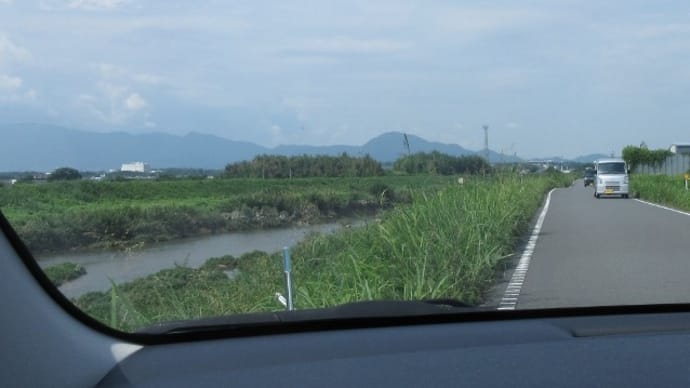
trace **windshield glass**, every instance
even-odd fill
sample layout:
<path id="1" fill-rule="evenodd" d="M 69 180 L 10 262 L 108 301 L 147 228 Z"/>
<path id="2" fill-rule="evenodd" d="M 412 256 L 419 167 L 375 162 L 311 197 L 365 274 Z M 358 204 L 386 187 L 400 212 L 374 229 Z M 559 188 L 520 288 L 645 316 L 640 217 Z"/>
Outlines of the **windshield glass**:
<path id="1" fill-rule="evenodd" d="M 602 174 L 625 174 L 626 172 L 625 163 L 619 162 L 612 163 L 599 163 L 597 166 L 597 173 L 601 175 Z"/>
<path id="2" fill-rule="evenodd" d="M 689 302 L 690 267 L 687 263 L 690 218 L 657 206 L 690 211 L 682 177 L 690 168 L 690 160 L 679 145 L 689 142 L 687 96 L 690 85 L 690 23 L 685 3 L 616 1 L 562 2 L 336 1 L 326 2 L 82 0 L 0 1 L 0 210 L 58 290 L 84 312 L 117 329 L 134 331 L 162 322 L 291 310 L 344 314 L 337 306 L 370 301 L 412 301 L 466 311 L 473 307 L 502 310 Z M 622 179 L 584 178 L 597 161 L 622 160 L 598 165 L 599 175 L 631 173 Z M 409 308 L 393 303 L 380 306 L 384 313 Z"/>

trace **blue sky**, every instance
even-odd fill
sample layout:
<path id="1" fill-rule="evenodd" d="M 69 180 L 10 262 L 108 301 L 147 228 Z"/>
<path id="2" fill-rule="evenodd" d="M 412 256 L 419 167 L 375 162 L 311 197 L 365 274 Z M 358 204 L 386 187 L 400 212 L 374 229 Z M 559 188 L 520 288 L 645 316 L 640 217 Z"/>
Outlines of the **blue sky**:
<path id="1" fill-rule="evenodd" d="M 690 140 L 690 2 L 644 1 L 490 1 L 278 1 L 274 2 L 91 0 L 0 0 L 0 123 L 41 122 L 95 131 L 162 132 L 180 134 L 195 131 L 272 146 L 279 144 L 361 144 L 377 134 L 395 130 L 479 150 L 483 146 L 482 123 L 490 125 L 491 148 L 526 157 L 560 156 L 571 157 L 594 152 L 618 152 L 624 145 L 645 142 L 651 147 L 667 147 L 670 143 Z"/>

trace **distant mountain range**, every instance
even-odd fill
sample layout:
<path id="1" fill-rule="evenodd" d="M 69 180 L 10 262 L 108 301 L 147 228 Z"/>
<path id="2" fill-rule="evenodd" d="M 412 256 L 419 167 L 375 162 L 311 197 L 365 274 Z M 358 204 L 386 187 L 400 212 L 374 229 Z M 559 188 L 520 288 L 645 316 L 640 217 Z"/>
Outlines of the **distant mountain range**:
<path id="1" fill-rule="evenodd" d="M 124 162 L 145 161 L 155 168 L 178 167 L 221 169 L 228 163 L 251 159 L 260 154 L 279 154 L 287 156 L 305 154 L 339 155 L 344 152 L 354 156 L 368 154 L 382 162 L 392 162 L 404 154 L 403 134 L 399 132 L 384 133 L 359 146 L 338 145 L 326 146 L 282 145 L 272 148 L 265 147 L 249 142 L 235 141 L 216 136 L 192 132 L 183 136 L 159 133 L 133 134 L 123 132 L 99 133 L 39 124 L 0 125 L 0 171 L 49 171 L 62 166 L 68 166 L 83 170 L 99 170 L 118 169 Z M 457 156 L 484 153 L 465 149 L 458 145 L 427 141 L 420 137 L 408 134 L 411 152 L 429 152 L 434 150 Z M 491 151 L 489 159 L 493 162 L 513 162 L 521 159 Z"/>
<path id="2" fill-rule="evenodd" d="M 403 145 L 403 138 L 404 134 L 400 132 L 388 132 L 373 138 L 361 146 L 348 146 L 344 145 L 322 146 L 281 145 L 269 150 L 272 153 L 284 155 L 319 154 L 334 155 L 338 155 L 346 152 L 350 155 L 356 156 L 368 154 L 374 158 L 382 162 L 392 162 L 405 154 L 405 149 Z M 483 154 L 483 152 L 468 150 L 456 144 L 450 144 L 428 141 L 415 135 L 407 134 L 411 153 L 437 151 L 447 154 L 457 156 Z M 502 160 L 500 154 L 490 150 L 490 161 L 495 162 Z M 518 161 L 521 159 L 511 156 L 504 156 L 503 161 Z"/>

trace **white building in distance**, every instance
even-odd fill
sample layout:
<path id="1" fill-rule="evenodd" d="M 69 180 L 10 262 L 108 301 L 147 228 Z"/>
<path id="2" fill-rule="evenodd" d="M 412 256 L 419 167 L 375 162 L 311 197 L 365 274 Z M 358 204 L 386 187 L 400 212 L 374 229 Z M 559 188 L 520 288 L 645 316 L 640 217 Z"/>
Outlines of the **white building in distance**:
<path id="1" fill-rule="evenodd" d="M 137 172 L 142 173 L 150 171 L 150 166 L 148 163 L 140 162 L 132 162 L 130 163 L 126 163 L 122 164 L 120 171 L 123 172 Z"/>

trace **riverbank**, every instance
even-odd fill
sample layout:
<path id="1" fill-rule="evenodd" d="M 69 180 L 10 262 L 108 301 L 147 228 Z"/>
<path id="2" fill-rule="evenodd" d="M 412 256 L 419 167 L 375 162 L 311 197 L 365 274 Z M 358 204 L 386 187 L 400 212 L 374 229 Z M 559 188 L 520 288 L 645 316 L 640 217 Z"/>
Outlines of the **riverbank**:
<path id="1" fill-rule="evenodd" d="M 470 304 L 479 304 L 484 291 L 493 283 L 495 265 L 512 252 L 548 189 L 571 184 L 572 178 L 559 173 L 539 176 L 504 176 L 482 179 L 471 179 L 462 186 L 455 184 L 437 192 L 411 191 L 411 205 L 397 206 L 381 222 L 354 229 L 347 229 L 335 235 L 310 237 L 293 248 L 293 270 L 295 289 L 295 304 L 297 308 L 318 308 L 356 301 L 379 299 L 397 300 L 451 298 Z M 78 306 L 97 319 L 123 330 L 133 330 L 156 322 L 262 311 L 273 311 L 281 308 L 274 296 L 276 292 L 284 292 L 281 255 L 255 252 L 239 257 L 226 257 L 212 261 L 198 268 L 176 267 L 129 283 L 113 286 L 109 292 L 90 293 L 76 300 Z M 228 268 L 235 269 L 237 274 L 231 282 L 226 273 Z"/>
<path id="2" fill-rule="evenodd" d="M 279 251 L 285 246 L 293 246 L 314 233 L 331 234 L 342 228 L 358 227 L 374 220 L 369 218 L 362 219 L 344 219 L 337 222 L 306 226 L 239 232 L 189 238 L 149 245 L 137 250 L 123 251 L 114 250 L 93 252 L 69 253 L 40 257 L 37 262 L 44 269 L 68 263 L 78 264 L 88 271 L 86 275 L 72 281 L 66 282 L 59 287 L 60 291 L 69 298 L 77 298 L 88 292 L 99 291 L 107 291 L 111 286 L 111 281 L 119 284 L 129 282 L 155 273 L 165 269 L 180 267 L 199 268 L 211 257 L 230 255 L 237 257 L 256 250 L 271 252 Z"/>
<path id="3" fill-rule="evenodd" d="M 70 262 L 64 262 L 43 269 L 46 275 L 56 287 L 58 287 L 65 283 L 79 278 L 87 274 L 86 268 L 78 264 Z"/>
<path id="4" fill-rule="evenodd" d="M 422 176 L 384 176 L 367 178 L 238 179 L 190 180 L 156 181 L 61 182 L 39 185 L 26 184 L 0 188 L 0 207 L 14 228 L 33 253 L 40 254 L 52 252 L 79 251 L 99 249 L 136 249 L 145 244 L 174 240 L 196 236 L 328 222 L 339 218 L 372 213 L 411 201 L 411 190 L 435 191 L 452 183 L 452 177 Z"/>

